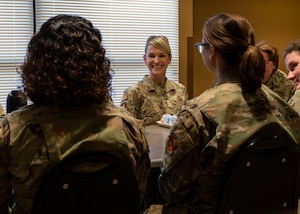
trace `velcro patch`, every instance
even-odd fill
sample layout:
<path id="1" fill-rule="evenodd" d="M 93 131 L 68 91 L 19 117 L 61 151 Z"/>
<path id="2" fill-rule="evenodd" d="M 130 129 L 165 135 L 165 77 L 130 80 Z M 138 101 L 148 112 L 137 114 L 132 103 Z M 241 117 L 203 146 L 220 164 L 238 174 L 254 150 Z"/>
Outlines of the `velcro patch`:
<path id="1" fill-rule="evenodd" d="M 176 138 L 176 136 L 173 132 L 171 135 L 169 135 L 166 141 L 166 149 L 169 154 L 173 154 L 172 153 L 178 146 Z"/>

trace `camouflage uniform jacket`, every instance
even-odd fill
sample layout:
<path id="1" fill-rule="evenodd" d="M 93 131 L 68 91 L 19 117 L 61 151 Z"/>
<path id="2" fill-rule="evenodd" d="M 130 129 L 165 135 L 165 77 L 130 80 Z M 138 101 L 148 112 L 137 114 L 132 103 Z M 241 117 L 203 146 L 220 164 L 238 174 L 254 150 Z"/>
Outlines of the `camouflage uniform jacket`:
<path id="1" fill-rule="evenodd" d="M 182 107 L 186 102 L 188 98 L 186 87 L 180 83 L 176 83 L 166 78 L 164 85 L 159 85 L 150 80 L 147 74 L 143 79 L 143 80 L 138 82 L 137 84 L 125 91 L 122 99 L 121 106 L 125 107 L 134 117 L 140 120 L 144 120 L 145 125 L 149 125 L 154 124 L 159 120 L 160 120 L 163 114 L 177 114 L 182 108 Z"/>
<path id="2" fill-rule="evenodd" d="M 14 199 L 16 203 L 16 209 L 12 211 L 15 214 L 30 214 L 34 197 L 45 172 L 53 166 L 73 153 L 78 152 L 79 148 L 90 148 L 90 150 L 106 151 L 120 157 L 125 161 L 129 161 L 133 166 L 139 186 L 141 201 L 146 190 L 146 182 L 150 169 L 150 165 L 148 145 L 144 134 L 144 130 L 137 125 L 136 119 L 130 116 L 127 111 L 120 107 L 116 107 L 111 102 L 102 106 L 88 106 L 60 108 L 56 106 L 46 106 L 34 105 L 28 106 L 7 115 L 0 123 L 0 206 L 0 213 L 3 214 L 7 213 L 9 199 L 13 188 L 15 192 Z M 9 128 L 10 135 L 7 138 L 7 124 Z"/>
<path id="3" fill-rule="evenodd" d="M 294 94 L 288 102 L 298 113 L 299 115 L 300 113 L 300 90 L 296 90 Z"/>
<path id="4" fill-rule="evenodd" d="M 2 105 L 0 103 L 0 118 L 2 118 L 5 114 L 5 112 Z"/>
<path id="5" fill-rule="evenodd" d="M 295 89 L 293 82 L 291 81 L 287 78 L 287 74 L 280 70 L 275 70 L 277 71 L 273 72 L 270 78 L 266 84 L 265 82 L 265 85 L 276 93 L 283 99 L 286 101 L 287 101 L 293 96 Z"/>
<path id="6" fill-rule="evenodd" d="M 254 94 L 242 94 L 241 88 L 238 83 L 224 83 L 206 91 L 198 97 L 194 98 L 187 102 L 185 109 L 178 114 L 178 119 L 171 129 L 167 140 L 159 182 L 159 187 L 161 195 L 168 204 L 164 209 L 164 213 L 181 214 L 190 214 L 195 213 L 208 214 L 213 214 L 216 203 L 222 190 L 222 185 L 226 176 L 224 176 L 226 164 L 229 158 L 262 126 L 273 122 L 277 123 L 284 127 L 293 136 L 300 132 L 300 123 L 295 121 L 299 119 L 298 114 L 282 99 L 264 85 Z M 294 124 L 289 124 L 288 121 L 293 121 Z"/>

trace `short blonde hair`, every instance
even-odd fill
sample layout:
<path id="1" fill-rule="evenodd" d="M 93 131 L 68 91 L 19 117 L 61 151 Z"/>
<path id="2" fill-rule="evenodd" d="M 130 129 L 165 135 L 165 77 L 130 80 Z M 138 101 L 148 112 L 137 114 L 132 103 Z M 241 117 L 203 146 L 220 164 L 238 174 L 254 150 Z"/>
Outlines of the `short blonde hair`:
<path id="1" fill-rule="evenodd" d="M 148 37 L 145 47 L 145 54 L 146 54 L 148 46 L 151 45 L 156 48 L 164 51 L 169 55 L 171 55 L 171 50 L 168 39 L 166 36 L 153 36 L 153 35 Z"/>

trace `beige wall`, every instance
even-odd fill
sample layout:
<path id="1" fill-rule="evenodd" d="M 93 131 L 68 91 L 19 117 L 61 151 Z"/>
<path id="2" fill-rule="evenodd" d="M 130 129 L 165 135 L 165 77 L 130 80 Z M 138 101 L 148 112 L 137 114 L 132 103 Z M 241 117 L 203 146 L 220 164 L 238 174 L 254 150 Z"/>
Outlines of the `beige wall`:
<path id="1" fill-rule="evenodd" d="M 256 41 L 265 40 L 269 42 L 278 48 L 280 56 L 279 63 L 279 68 L 286 72 L 282 57 L 284 49 L 290 41 L 300 37 L 300 20 L 299 16 L 300 0 L 226 0 L 179 0 L 179 74 L 179 80 L 188 87 L 190 98 L 196 96 L 214 84 L 215 76 L 206 69 L 202 61 L 201 55 L 199 55 L 192 44 L 201 40 L 201 29 L 204 22 L 211 16 L 219 12 L 239 13 L 248 19 L 254 28 L 256 33 Z"/>

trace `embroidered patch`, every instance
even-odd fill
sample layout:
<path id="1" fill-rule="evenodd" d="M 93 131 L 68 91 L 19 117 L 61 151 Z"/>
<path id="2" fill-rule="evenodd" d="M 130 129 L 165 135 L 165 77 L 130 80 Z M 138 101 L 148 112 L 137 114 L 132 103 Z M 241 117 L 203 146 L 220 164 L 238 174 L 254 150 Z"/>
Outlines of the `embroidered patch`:
<path id="1" fill-rule="evenodd" d="M 166 141 L 166 148 L 167 152 L 172 153 L 178 146 L 176 139 L 176 136 L 173 132 L 170 136 L 169 135 Z"/>

